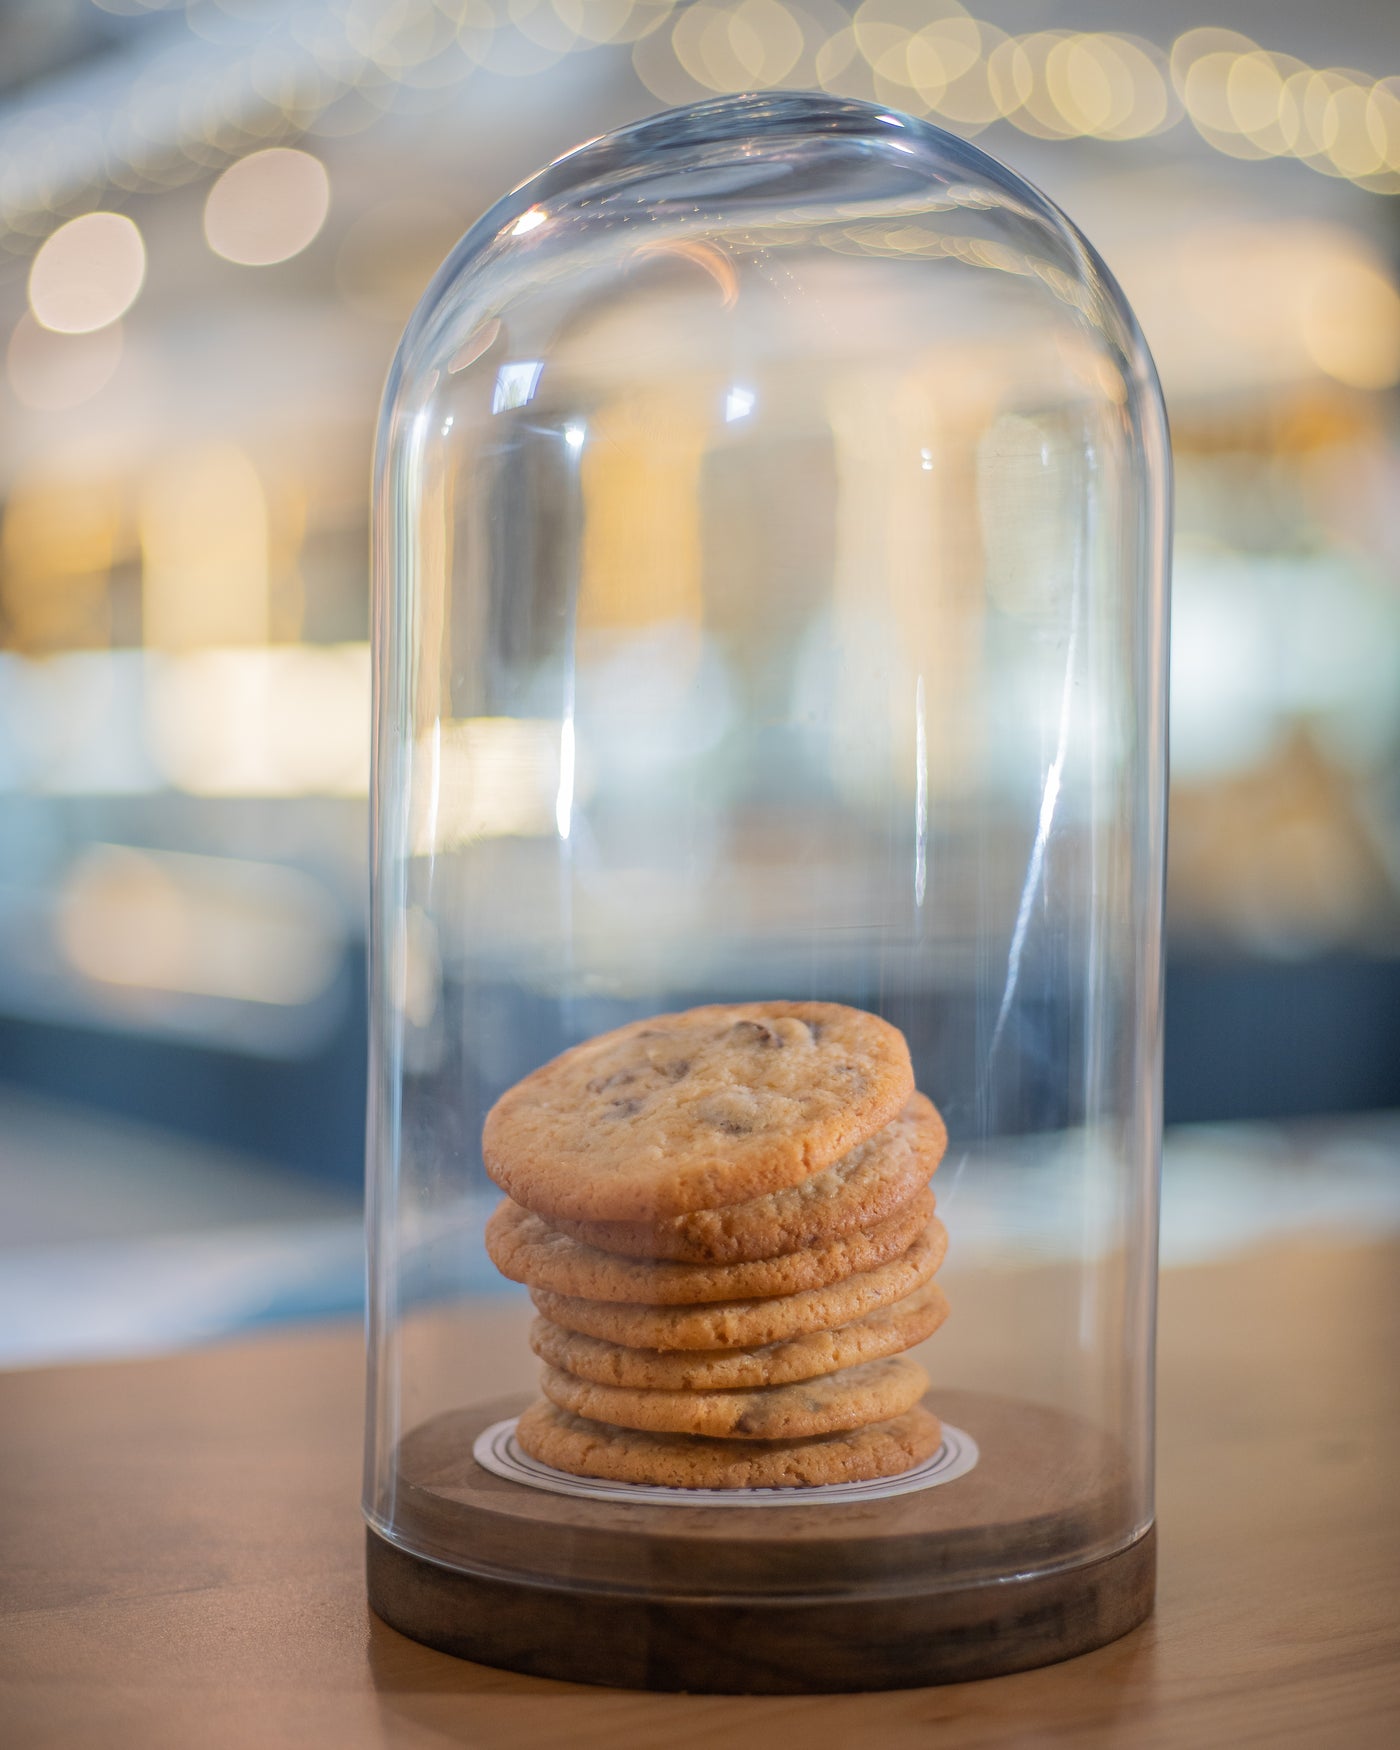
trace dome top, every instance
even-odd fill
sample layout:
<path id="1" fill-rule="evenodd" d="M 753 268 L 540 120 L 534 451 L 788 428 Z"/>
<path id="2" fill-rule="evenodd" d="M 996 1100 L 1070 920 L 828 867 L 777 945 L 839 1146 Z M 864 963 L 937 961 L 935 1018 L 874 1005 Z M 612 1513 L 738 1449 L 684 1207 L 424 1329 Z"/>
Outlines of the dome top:
<path id="1" fill-rule="evenodd" d="M 686 258 L 716 279 L 732 306 L 737 281 L 788 278 L 779 296 L 803 302 L 814 295 L 813 263 L 825 258 L 828 268 L 878 261 L 907 283 L 919 266 L 941 283 L 939 320 L 978 329 L 978 307 L 994 283 L 1014 281 L 1029 322 L 1053 321 L 1078 333 L 1111 359 L 1118 401 L 1156 387 L 1155 374 L 1130 308 L 1098 255 L 1064 214 L 1026 180 L 971 143 L 930 124 L 874 105 L 818 93 L 777 92 L 725 97 L 660 114 L 605 134 L 567 153 L 491 207 L 461 239 L 428 288 L 405 332 L 390 388 L 411 373 L 462 368 L 471 337 L 509 308 L 544 297 L 553 313 L 544 326 L 557 333 L 562 301 L 588 305 L 644 263 Z"/>

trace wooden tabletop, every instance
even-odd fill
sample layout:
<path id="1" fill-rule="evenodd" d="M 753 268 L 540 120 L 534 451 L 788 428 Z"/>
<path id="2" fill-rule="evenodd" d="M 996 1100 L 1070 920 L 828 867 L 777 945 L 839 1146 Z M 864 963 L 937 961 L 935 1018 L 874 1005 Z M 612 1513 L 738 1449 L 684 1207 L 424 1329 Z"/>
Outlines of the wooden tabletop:
<path id="1" fill-rule="evenodd" d="M 1156 1618 L 1121 1642 L 1064 1665 L 986 1682 L 884 1695 L 748 1699 L 628 1694 L 532 1680 L 455 1661 L 405 1640 L 370 1617 L 363 1598 L 358 1487 L 361 1394 L 359 1333 L 343 1330 L 267 1338 L 157 1361 L 0 1375 L 0 1741 L 9 1749 L 195 1750 L 464 1745 L 490 1750 L 772 1745 L 855 1747 L 1041 1745 L 1389 1747 L 1400 1742 L 1400 1246 L 1332 1244 L 1271 1250 L 1163 1277 L 1158 1504 L 1162 1567 Z"/>

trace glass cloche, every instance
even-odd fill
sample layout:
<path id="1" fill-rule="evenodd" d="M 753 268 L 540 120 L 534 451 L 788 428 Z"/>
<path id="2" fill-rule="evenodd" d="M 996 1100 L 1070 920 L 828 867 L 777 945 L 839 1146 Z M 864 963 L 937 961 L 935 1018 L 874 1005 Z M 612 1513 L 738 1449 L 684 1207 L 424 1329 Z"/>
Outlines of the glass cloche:
<path id="1" fill-rule="evenodd" d="M 1096 253 L 1051 202 L 979 149 L 909 117 L 826 96 L 774 94 L 712 101 L 624 128 L 571 152 L 487 212 L 444 263 L 407 328 L 386 388 L 377 453 L 369 1170 L 370 1358 L 366 1493 L 371 1604 L 405 1634 L 492 1665 L 606 1684 L 736 1692 L 889 1687 L 1009 1671 L 1082 1652 L 1130 1629 L 1151 1610 L 1153 1347 L 1159 1145 L 1168 447 L 1159 386 L 1133 317 Z"/>

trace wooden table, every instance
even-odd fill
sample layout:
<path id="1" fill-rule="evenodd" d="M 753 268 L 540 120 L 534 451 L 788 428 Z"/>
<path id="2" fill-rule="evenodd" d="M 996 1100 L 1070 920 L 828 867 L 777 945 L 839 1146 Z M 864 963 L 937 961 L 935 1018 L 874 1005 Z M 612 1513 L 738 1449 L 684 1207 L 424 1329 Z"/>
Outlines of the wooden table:
<path id="1" fill-rule="evenodd" d="M 981 1746 L 1015 1744 L 1364 1747 L 1400 1744 L 1400 1246 L 1335 1245 L 1281 1249 L 1167 1274 L 1163 1286 L 1160 1411 L 1161 1584 L 1155 1620 L 1118 1643 L 1065 1665 L 983 1683 L 872 1696 L 745 1699 L 625 1694 L 528 1679 L 457 1662 L 405 1640 L 370 1617 L 363 1602 L 358 1487 L 361 1382 L 358 1332 L 282 1335 L 165 1360 L 0 1376 L 0 1742 L 9 1750 L 43 1747 L 161 1750 L 463 1745 L 498 1750 L 553 1746 L 654 1750 L 661 1746 Z"/>

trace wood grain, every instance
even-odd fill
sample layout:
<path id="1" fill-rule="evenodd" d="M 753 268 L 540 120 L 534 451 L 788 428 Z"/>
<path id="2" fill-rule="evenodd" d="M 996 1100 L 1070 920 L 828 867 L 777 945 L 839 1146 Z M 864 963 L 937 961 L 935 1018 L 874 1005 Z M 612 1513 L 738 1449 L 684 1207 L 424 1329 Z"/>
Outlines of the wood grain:
<path id="1" fill-rule="evenodd" d="M 1070 1663 L 982 1683 L 868 1696 L 733 1698 L 635 1695 L 525 1678 L 459 1662 L 405 1639 L 372 1619 L 364 1601 L 358 1494 L 361 1390 L 358 1331 L 278 1337 L 159 1361 L 0 1376 L 0 1739 L 8 1750 L 127 1750 L 470 1745 L 476 1750 L 605 1745 L 610 1750 L 802 1740 L 805 1750 L 864 1744 L 952 1749 L 1053 1742 L 1185 1750 L 1220 1744 L 1386 1748 L 1400 1738 L 1400 1245 L 1287 1247 L 1163 1278 L 1158 1505 L 1162 1569 L 1154 1619 L 1122 1640 Z"/>

